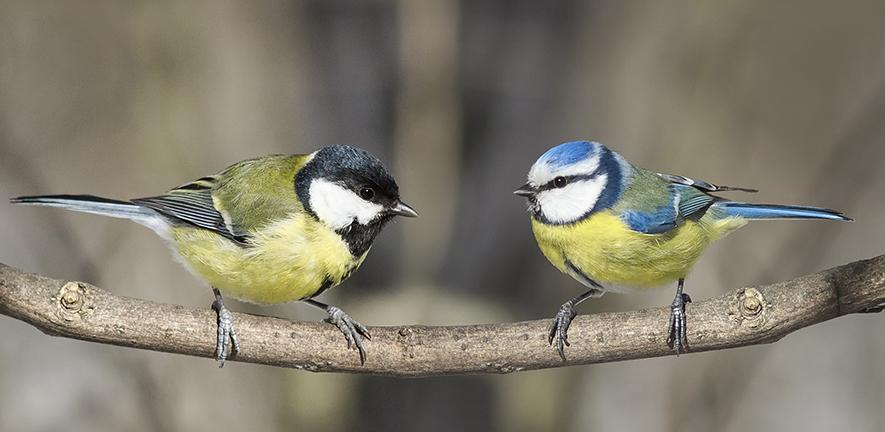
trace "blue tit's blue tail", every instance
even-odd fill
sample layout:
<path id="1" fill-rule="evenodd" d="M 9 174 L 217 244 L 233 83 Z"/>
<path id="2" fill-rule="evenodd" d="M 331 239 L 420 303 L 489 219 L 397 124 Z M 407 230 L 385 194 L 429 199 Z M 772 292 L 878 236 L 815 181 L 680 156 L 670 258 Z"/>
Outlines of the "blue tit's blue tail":
<path id="1" fill-rule="evenodd" d="M 724 216 L 729 217 L 741 217 L 747 219 L 824 219 L 831 220 L 854 221 L 838 211 L 829 209 L 814 207 L 768 204 L 759 204 L 725 201 L 718 201 L 713 206 L 721 211 Z"/>

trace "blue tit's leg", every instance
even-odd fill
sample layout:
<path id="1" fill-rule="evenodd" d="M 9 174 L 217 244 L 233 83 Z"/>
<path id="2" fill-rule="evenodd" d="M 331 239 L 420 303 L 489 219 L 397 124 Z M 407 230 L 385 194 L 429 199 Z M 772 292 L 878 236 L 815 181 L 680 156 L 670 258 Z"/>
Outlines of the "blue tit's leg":
<path id="1" fill-rule="evenodd" d="M 215 299 L 211 307 L 217 312 L 217 330 L 216 359 L 219 363 L 219 367 L 223 367 L 225 360 L 239 352 L 239 344 L 236 331 L 234 327 L 232 315 L 228 309 L 224 306 L 222 295 L 217 288 L 213 288 Z M 231 352 L 227 351 L 227 341 L 229 338 L 231 342 Z"/>
<path id="2" fill-rule="evenodd" d="M 558 352 L 563 361 L 565 361 L 564 347 L 569 345 L 567 333 L 569 327 L 572 321 L 577 315 L 575 307 L 584 301 L 590 298 L 600 297 L 605 292 L 598 288 L 591 288 L 590 290 L 568 301 L 562 305 L 552 323 L 548 332 L 548 343 L 553 345 L 555 339 L 555 345 Z"/>
<path id="3" fill-rule="evenodd" d="M 691 302 L 691 297 L 687 294 L 683 293 L 684 278 L 679 278 L 676 295 L 671 305 L 671 313 L 669 323 L 669 330 L 667 342 L 670 347 L 676 352 L 677 356 L 682 352 L 686 352 L 688 348 L 686 324 L 686 318 L 685 305 Z"/>
<path id="4" fill-rule="evenodd" d="M 360 358 L 361 365 L 365 363 L 366 356 L 362 342 L 363 337 L 368 340 L 372 339 L 366 327 L 353 319 L 338 307 L 327 305 L 312 299 L 306 299 L 306 303 L 323 310 L 327 312 L 329 316 L 325 321 L 334 325 L 342 332 L 346 339 L 348 349 L 354 348 L 358 350 Z"/>

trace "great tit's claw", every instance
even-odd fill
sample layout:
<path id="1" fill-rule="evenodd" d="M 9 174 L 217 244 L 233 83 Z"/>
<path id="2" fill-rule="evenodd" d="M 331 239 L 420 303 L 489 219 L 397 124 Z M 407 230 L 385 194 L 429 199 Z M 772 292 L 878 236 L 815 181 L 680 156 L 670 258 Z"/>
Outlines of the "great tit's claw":
<path id="1" fill-rule="evenodd" d="M 217 335 L 215 357 L 219 364 L 219 368 L 223 367 L 226 360 L 236 355 L 240 349 L 237 333 L 234 324 L 232 314 L 224 305 L 220 292 L 216 289 L 214 290 L 216 298 L 211 307 L 217 312 Z M 229 352 L 228 350 L 228 339 L 230 339 L 231 344 Z"/>
<path id="2" fill-rule="evenodd" d="M 325 321 L 336 326 L 343 334 L 346 340 L 348 349 L 357 349 L 359 353 L 361 366 L 365 364 L 366 354 L 363 345 L 363 338 L 371 341 L 371 337 L 367 328 L 360 323 L 354 320 L 339 308 L 330 305 L 327 310 L 329 316 Z"/>

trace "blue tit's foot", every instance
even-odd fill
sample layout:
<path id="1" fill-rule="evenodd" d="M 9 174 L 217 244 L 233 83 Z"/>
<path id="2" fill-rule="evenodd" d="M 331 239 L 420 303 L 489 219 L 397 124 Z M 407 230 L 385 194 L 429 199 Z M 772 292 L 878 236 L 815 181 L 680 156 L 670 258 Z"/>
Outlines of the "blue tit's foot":
<path id="1" fill-rule="evenodd" d="M 217 313 L 217 336 L 215 356 L 219 364 L 219 368 L 223 367 L 225 360 L 235 355 L 239 352 L 240 347 L 231 312 L 224 306 L 223 299 L 219 290 L 214 288 L 215 300 L 211 306 Z M 230 339 L 231 345 L 230 351 L 228 351 L 227 339 Z"/>
<path id="2" fill-rule="evenodd" d="M 363 345 L 363 338 L 371 341 L 371 337 L 367 328 L 358 322 L 354 320 L 342 310 L 334 306 L 327 306 L 326 310 L 329 316 L 325 321 L 335 325 L 343 334 L 347 342 L 348 349 L 356 349 L 359 353 L 361 365 L 365 364 L 366 354 Z"/>
<path id="3" fill-rule="evenodd" d="M 690 296 L 682 292 L 680 282 L 680 288 L 671 305 L 671 312 L 669 322 L 669 329 L 667 343 L 670 348 L 674 350 L 677 356 L 681 353 L 687 352 L 688 347 L 686 321 L 686 314 L 685 305 L 691 302 Z"/>
<path id="4" fill-rule="evenodd" d="M 566 362 L 566 357 L 564 351 L 565 346 L 569 346 L 567 331 L 572 321 L 577 315 L 575 308 L 575 300 L 570 300 L 563 304 L 557 313 L 548 332 L 548 343 L 553 345 L 555 340 L 555 346 L 562 360 Z"/>

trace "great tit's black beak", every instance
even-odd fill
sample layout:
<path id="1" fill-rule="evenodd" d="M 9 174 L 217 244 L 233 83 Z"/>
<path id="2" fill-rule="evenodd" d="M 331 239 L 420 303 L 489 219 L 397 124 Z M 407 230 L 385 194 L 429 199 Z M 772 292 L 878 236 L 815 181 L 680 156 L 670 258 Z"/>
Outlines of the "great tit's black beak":
<path id="1" fill-rule="evenodd" d="M 530 183 L 526 183 L 526 184 L 522 186 L 513 192 L 516 195 L 526 197 L 530 197 L 536 194 L 536 190 Z"/>
<path id="2" fill-rule="evenodd" d="M 400 201 L 398 201 L 396 205 L 389 210 L 390 214 L 394 215 L 399 216 L 414 218 L 419 216 L 417 212 L 412 208 L 408 205 Z"/>

